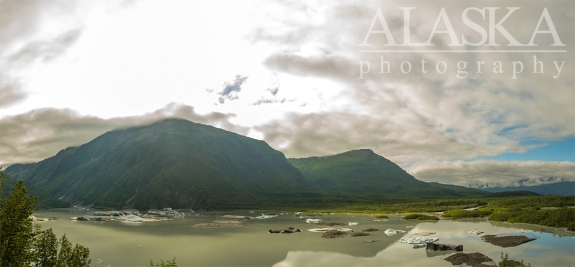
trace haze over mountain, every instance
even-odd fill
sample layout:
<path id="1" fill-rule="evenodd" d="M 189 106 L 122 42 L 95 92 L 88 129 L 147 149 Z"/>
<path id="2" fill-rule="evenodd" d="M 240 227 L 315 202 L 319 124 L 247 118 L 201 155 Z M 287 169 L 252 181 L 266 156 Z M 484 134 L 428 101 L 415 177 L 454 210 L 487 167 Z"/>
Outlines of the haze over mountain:
<path id="1" fill-rule="evenodd" d="M 19 170 L 22 178 L 56 196 L 65 200 L 116 208 L 132 207 L 141 209 L 171 207 L 205 208 L 250 205 L 254 205 L 263 201 L 271 201 L 271 196 L 287 198 L 308 192 L 322 192 L 305 180 L 300 171 L 287 162 L 283 154 L 271 148 L 267 143 L 209 126 L 178 119 L 167 119 L 151 125 L 107 132 L 88 143 L 78 147 L 66 148 L 54 156 L 39 162 L 29 170 L 22 173 L 22 168 L 31 166 L 12 166 L 8 171 Z"/>

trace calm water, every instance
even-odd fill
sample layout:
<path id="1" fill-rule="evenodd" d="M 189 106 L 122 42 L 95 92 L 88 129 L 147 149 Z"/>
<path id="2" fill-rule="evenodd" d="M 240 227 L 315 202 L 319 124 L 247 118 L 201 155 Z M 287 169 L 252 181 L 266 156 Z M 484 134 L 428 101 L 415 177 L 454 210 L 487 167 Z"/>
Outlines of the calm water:
<path id="1" fill-rule="evenodd" d="M 84 212 L 64 211 L 41 211 L 34 214 L 39 217 L 56 217 L 60 220 L 40 223 L 44 229 L 52 227 L 58 237 L 65 233 L 73 243 L 79 243 L 91 249 L 92 266 L 148 266 L 150 259 L 156 261 L 160 259 L 169 260 L 175 257 L 179 266 L 272 266 L 276 267 L 329 266 L 453 266 L 443 259 L 445 255 L 428 255 L 424 249 L 413 249 L 411 245 L 398 242 L 401 237 L 409 237 L 418 232 L 435 232 L 441 243 L 463 244 L 465 253 L 481 252 L 498 262 L 501 252 L 508 253 L 512 259 L 522 259 L 534 266 L 575 266 L 575 241 L 570 234 L 559 231 L 555 233 L 539 232 L 543 228 L 524 224 L 491 223 L 483 220 L 475 220 L 427 222 L 405 221 L 393 216 L 387 222 L 374 222 L 372 217 L 361 215 L 326 215 L 323 220 L 334 222 L 359 222 L 358 226 L 345 226 L 357 231 L 371 227 L 381 229 L 370 236 L 328 239 L 320 238 L 321 234 L 305 231 L 312 228 L 325 227 L 308 224 L 298 219 L 291 214 L 263 220 L 250 220 L 241 227 L 208 229 L 192 228 L 191 224 L 212 222 L 217 216 L 191 216 L 171 221 L 133 224 L 109 221 L 103 222 L 86 222 L 70 221 L 68 217 L 84 215 Z M 465 232 L 476 228 L 488 234 L 519 233 L 527 232 L 540 238 L 534 241 L 513 248 L 503 248 L 483 242 L 479 236 L 470 235 Z M 291 234 L 269 234 L 267 230 L 291 227 L 299 228 L 304 232 Z M 388 236 L 382 232 L 389 228 L 408 231 L 403 234 Z M 373 243 L 362 242 L 376 239 L 381 241 Z M 232 214 L 248 215 L 245 211 Z"/>

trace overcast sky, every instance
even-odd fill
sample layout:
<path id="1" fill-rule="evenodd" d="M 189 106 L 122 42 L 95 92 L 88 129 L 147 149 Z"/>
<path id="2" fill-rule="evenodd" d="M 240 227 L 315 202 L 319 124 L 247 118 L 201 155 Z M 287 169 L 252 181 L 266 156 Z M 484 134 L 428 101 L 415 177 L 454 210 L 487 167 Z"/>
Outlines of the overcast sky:
<path id="1" fill-rule="evenodd" d="M 534 185 L 559 181 L 575 181 L 575 5 L 573 1 L 279 1 L 182 1 L 170 0 L 114 1 L 0 0 L 0 164 L 35 162 L 54 155 L 64 147 L 81 145 L 112 129 L 147 124 L 168 117 L 179 117 L 214 126 L 265 141 L 288 157 L 326 156 L 360 148 L 369 148 L 398 164 L 419 179 L 470 186 Z"/>

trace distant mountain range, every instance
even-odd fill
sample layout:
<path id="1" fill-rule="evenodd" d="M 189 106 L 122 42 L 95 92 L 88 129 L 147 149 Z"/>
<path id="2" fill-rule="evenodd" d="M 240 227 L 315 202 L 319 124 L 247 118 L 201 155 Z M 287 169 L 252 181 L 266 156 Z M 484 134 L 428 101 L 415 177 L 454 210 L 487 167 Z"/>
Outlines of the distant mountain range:
<path id="1" fill-rule="evenodd" d="M 571 195 L 575 195 L 575 182 L 557 182 L 559 183 L 546 184 L 535 186 L 527 186 L 507 187 L 483 188 L 482 190 L 493 193 L 497 192 L 510 191 L 529 191 L 537 193 L 543 195 L 560 195 L 564 196 Z"/>
<path id="2" fill-rule="evenodd" d="M 426 183 L 418 180 L 390 161 L 368 149 L 355 150 L 331 156 L 296 159 L 286 159 L 282 153 L 271 148 L 267 143 L 213 127 L 179 119 L 167 119 L 150 125 L 110 131 L 81 146 L 66 148 L 55 155 L 37 163 L 15 164 L 7 168 L 5 172 L 16 179 L 24 179 L 27 185 L 48 202 L 49 206 L 59 206 L 63 201 L 103 208 L 133 208 L 142 209 L 171 207 L 176 208 L 215 209 L 269 206 L 277 204 L 292 205 L 312 202 L 327 203 L 335 199 L 357 201 L 379 199 L 425 199 L 450 197 L 474 197 L 503 196 L 507 193 L 492 194 L 481 190 L 436 183 Z"/>

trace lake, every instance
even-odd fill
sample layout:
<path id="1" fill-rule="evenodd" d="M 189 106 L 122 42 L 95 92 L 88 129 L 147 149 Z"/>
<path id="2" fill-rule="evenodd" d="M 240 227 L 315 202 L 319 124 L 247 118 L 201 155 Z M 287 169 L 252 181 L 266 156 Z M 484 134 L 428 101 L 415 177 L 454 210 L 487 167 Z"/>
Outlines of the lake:
<path id="1" fill-rule="evenodd" d="M 85 212 L 76 210 L 59 211 L 39 211 L 33 214 L 38 217 L 58 217 L 58 221 L 40 222 L 43 229 L 52 228 L 58 237 L 65 233 L 72 243 L 79 243 L 89 248 L 93 266 L 148 266 L 150 260 L 170 260 L 175 257 L 179 266 L 272 266 L 276 267 L 329 266 L 453 266 L 443 259 L 445 255 L 430 255 L 423 249 L 413 249 L 411 245 L 399 242 L 402 237 L 410 237 L 419 232 L 437 232 L 431 237 L 438 237 L 441 244 L 461 244 L 464 248 L 464 253 L 479 252 L 499 262 L 501 252 L 508 253 L 511 259 L 521 259 L 533 266 L 575 266 L 575 234 L 550 228 L 523 224 L 495 223 L 480 219 L 466 220 L 441 220 L 437 222 L 405 221 L 396 216 L 391 216 L 388 221 L 376 221 L 368 215 L 349 215 L 335 214 L 322 216 L 325 222 L 359 222 L 357 226 L 342 226 L 358 232 L 369 227 L 381 229 L 370 236 L 335 238 L 331 239 L 321 238 L 321 233 L 308 232 L 307 229 L 325 227 L 306 223 L 290 213 L 269 219 L 260 219 L 249 220 L 240 227 L 226 228 L 192 228 L 194 224 L 211 222 L 224 213 L 214 213 L 208 216 L 193 216 L 161 222 L 125 223 L 112 221 L 98 222 L 70 221 L 72 216 L 85 216 Z M 480 236 L 468 234 L 467 230 L 479 229 L 487 234 L 505 234 L 526 232 L 539 238 L 516 247 L 503 248 L 481 241 Z M 289 227 L 299 228 L 303 232 L 290 234 L 269 234 L 268 229 L 281 229 Z M 388 228 L 407 231 L 393 236 L 387 236 L 382 232 Z M 225 213 L 227 214 L 248 215 L 246 211 Z M 380 240 L 373 243 L 363 243 L 369 240 Z"/>

